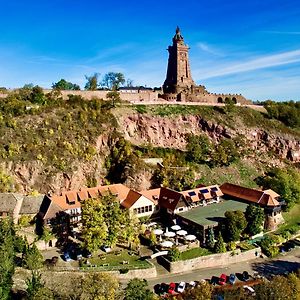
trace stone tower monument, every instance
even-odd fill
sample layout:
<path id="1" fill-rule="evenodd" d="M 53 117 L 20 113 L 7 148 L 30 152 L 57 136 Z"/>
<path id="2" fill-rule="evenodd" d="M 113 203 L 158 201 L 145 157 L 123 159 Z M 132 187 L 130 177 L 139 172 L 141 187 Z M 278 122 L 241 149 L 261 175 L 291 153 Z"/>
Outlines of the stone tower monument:
<path id="1" fill-rule="evenodd" d="M 214 103 L 225 103 L 226 98 L 231 99 L 236 103 L 249 103 L 242 95 L 233 94 L 235 95 L 227 94 L 215 94 L 209 93 L 203 85 L 197 85 L 192 79 L 190 66 L 188 53 L 189 47 L 185 44 L 183 36 L 181 34 L 179 27 L 177 26 L 172 45 L 167 48 L 169 54 L 166 78 L 163 85 L 163 95 L 159 95 L 166 100 L 171 101 L 193 102 Z"/>
<path id="2" fill-rule="evenodd" d="M 192 89 L 195 84 L 191 76 L 191 72 L 190 67 L 188 53 L 189 47 L 185 43 L 180 31 L 179 27 L 177 27 L 176 32 L 173 38 L 173 45 L 168 47 L 169 56 L 168 63 L 167 74 L 166 79 L 163 85 L 163 90 L 164 94 L 178 94 L 184 90 L 188 89 Z"/>

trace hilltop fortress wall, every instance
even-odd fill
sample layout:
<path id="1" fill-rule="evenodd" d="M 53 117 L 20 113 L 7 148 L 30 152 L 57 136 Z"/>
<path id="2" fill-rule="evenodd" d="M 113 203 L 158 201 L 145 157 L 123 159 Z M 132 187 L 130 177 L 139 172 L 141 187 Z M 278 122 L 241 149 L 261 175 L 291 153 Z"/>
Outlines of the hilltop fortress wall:
<path id="1" fill-rule="evenodd" d="M 252 102 L 241 95 L 235 94 L 219 94 L 211 93 L 204 91 L 200 94 L 196 95 L 190 95 L 184 99 L 179 99 L 174 94 L 174 97 L 170 96 L 166 99 L 161 97 L 161 93 L 157 91 L 145 90 L 134 91 L 129 90 L 127 91 L 120 91 L 120 96 L 123 101 L 136 102 L 159 102 L 164 101 L 167 103 L 177 102 L 178 103 L 190 102 L 211 104 L 224 103 L 225 99 L 228 98 L 233 99 L 236 103 L 245 104 L 251 104 Z M 85 99 L 90 100 L 93 98 L 98 98 L 102 99 L 107 100 L 107 94 L 109 91 L 98 90 L 96 91 L 89 91 L 81 90 L 77 91 L 69 90 L 62 90 L 61 92 L 63 99 L 68 99 L 68 95 L 79 95 Z M 51 89 L 45 89 L 44 92 L 48 93 L 52 91 Z"/>

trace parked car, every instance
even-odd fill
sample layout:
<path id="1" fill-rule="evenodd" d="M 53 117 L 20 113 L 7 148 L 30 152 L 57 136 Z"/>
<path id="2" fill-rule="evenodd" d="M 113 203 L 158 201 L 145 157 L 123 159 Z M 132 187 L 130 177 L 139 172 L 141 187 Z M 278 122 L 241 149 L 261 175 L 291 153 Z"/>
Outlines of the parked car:
<path id="1" fill-rule="evenodd" d="M 93 257 L 92 256 L 92 254 L 89 250 L 85 249 L 84 249 L 82 253 L 84 257 L 89 258 Z"/>
<path id="2" fill-rule="evenodd" d="M 214 285 L 213 286 L 219 283 L 219 277 L 213 276 L 212 276 L 210 280 L 210 284 Z"/>
<path id="3" fill-rule="evenodd" d="M 162 284 L 157 284 L 154 288 L 155 292 L 159 295 L 162 295 L 168 292 L 168 285 L 165 283 L 160 283 Z"/>
<path id="4" fill-rule="evenodd" d="M 196 286 L 197 283 L 195 281 L 191 281 L 188 283 L 188 287 L 192 289 Z"/>
<path id="5" fill-rule="evenodd" d="M 182 293 L 184 292 L 186 285 L 186 283 L 184 282 L 180 282 L 177 288 L 177 292 Z"/>
<path id="6" fill-rule="evenodd" d="M 70 255 L 69 252 L 64 252 L 63 257 L 63 259 L 67 262 L 71 261 Z"/>
<path id="7" fill-rule="evenodd" d="M 176 284 L 173 282 L 172 282 L 169 284 L 168 293 L 171 294 L 175 293 Z"/>
<path id="8" fill-rule="evenodd" d="M 230 274 L 228 281 L 229 283 L 233 285 L 236 281 L 236 277 L 235 274 L 231 273 L 233 274 Z"/>
<path id="9" fill-rule="evenodd" d="M 242 280 L 244 281 L 248 281 L 250 278 L 250 276 L 248 272 L 246 271 L 245 270 L 242 274 Z"/>
<path id="10" fill-rule="evenodd" d="M 83 257 L 81 252 L 77 252 L 76 256 L 76 260 L 81 260 Z"/>
<path id="11" fill-rule="evenodd" d="M 223 275 L 222 273 L 220 277 L 219 278 L 219 282 L 217 282 L 221 285 L 225 285 L 227 280 L 227 275 L 223 273 Z"/>
<path id="12" fill-rule="evenodd" d="M 246 291 L 251 294 L 254 295 L 255 295 L 255 291 L 252 287 L 245 285 L 243 287 L 245 290 Z"/>

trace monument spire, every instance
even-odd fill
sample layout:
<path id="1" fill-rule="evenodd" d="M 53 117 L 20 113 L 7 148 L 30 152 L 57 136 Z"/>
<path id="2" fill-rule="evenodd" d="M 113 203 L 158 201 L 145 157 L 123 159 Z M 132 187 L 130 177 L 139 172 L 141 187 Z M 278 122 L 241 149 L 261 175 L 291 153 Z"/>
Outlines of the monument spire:
<path id="1" fill-rule="evenodd" d="M 168 47 L 169 57 L 168 61 L 167 74 L 163 87 L 164 94 L 166 94 L 166 97 L 170 97 L 175 98 L 184 91 L 191 90 L 195 84 L 191 76 L 190 66 L 189 62 L 188 53 L 189 47 L 185 43 L 179 27 L 177 26 L 175 34 L 173 38 L 173 45 Z"/>

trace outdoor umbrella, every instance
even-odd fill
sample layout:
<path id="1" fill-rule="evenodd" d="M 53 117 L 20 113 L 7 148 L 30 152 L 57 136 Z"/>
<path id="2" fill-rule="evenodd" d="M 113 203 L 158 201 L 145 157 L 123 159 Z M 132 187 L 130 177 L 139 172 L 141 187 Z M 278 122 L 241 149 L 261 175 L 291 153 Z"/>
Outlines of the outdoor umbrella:
<path id="1" fill-rule="evenodd" d="M 173 225 L 171 228 L 172 230 L 177 231 L 181 229 L 182 228 L 178 225 Z"/>
<path id="2" fill-rule="evenodd" d="M 187 231 L 183 230 L 179 230 L 178 232 L 177 230 L 177 235 L 182 236 L 183 236 L 187 235 Z"/>
<path id="3" fill-rule="evenodd" d="M 163 230 L 159 229 L 156 229 L 152 232 L 156 235 L 162 235 L 163 234 Z"/>
<path id="4" fill-rule="evenodd" d="M 165 241 L 160 244 L 162 247 L 168 248 L 171 248 L 173 246 L 173 242 L 169 241 Z"/>
<path id="5" fill-rule="evenodd" d="M 176 235 L 175 232 L 169 231 L 167 232 L 166 233 L 165 231 L 164 236 L 169 237 L 174 237 Z"/>
<path id="6" fill-rule="evenodd" d="M 192 241 L 196 239 L 196 236 L 194 235 L 188 235 L 184 238 L 188 241 Z"/>

